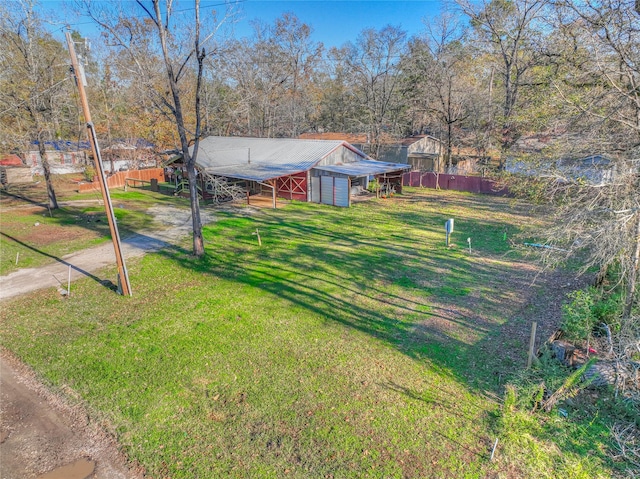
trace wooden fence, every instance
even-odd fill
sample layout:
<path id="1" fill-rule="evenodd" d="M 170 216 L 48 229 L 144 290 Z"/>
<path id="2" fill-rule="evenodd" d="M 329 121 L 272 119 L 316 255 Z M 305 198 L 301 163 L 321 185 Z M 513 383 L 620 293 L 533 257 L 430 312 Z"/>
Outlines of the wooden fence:
<path id="1" fill-rule="evenodd" d="M 107 185 L 109 189 L 123 187 L 125 186 L 126 179 L 131 179 L 149 182 L 153 179 L 155 179 L 160 183 L 165 182 L 164 171 L 162 168 L 153 168 L 149 169 L 124 171 L 116 173 L 107 178 Z M 84 192 L 96 190 L 100 191 L 100 183 L 96 180 L 90 183 L 84 183 L 79 185 L 79 192 Z"/>
<path id="2" fill-rule="evenodd" d="M 438 174 L 431 172 L 411 172 L 403 174 L 403 186 L 434 188 L 469 192 L 503 196 L 508 196 L 510 193 L 507 188 L 500 186 L 493 180 L 487 178 L 476 176 L 453 175 L 442 173 Z"/>

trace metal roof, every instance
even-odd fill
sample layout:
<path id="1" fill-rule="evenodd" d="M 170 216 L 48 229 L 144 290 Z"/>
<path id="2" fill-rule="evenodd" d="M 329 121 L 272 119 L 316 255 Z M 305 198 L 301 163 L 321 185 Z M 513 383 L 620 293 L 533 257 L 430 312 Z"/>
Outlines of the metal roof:
<path id="1" fill-rule="evenodd" d="M 299 164 L 272 165 L 265 163 L 254 163 L 252 159 L 252 164 L 242 164 L 214 167 L 204 167 L 204 170 L 211 175 L 248 180 L 255 181 L 264 181 L 275 178 L 296 174 L 307 170 L 303 168 L 301 169 Z"/>
<path id="2" fill-rule="evenodd" d="M 313 169 L 324 171 L 341 174 L 354 177 L 373 175 L 388 173 L 401 170 L 409 170 L 413 167 L 411 165 L 394 163 L 383 162 L 372 160 L 364 160 L 359 162 L 335 165 L 319 166 Z"/>
<path id="3" fill-rule="evenodd" d="M 91 144 L 87 141 L 80 141 L 58 140 L 53 140 L 51 141 L 44 141 L 45 148 L 46 150 L 67 151 L 71 152 L 83 150 L 87 150 L 91 149 Z M 32 145 L 36 146 L 39 145 L 39 141 L 33 141 Z"/>
<path id="4" fill-rule="evenodd" d="M 321 160 L 340 147 L 345 147 L 357 153 L 364 159 L 366 155 L 344 141 L 334 140 L 269 139 L 261 138 L 239 137 L 219 137 L 213 136 L 200 140 L 196 163 L 208 173 L 216 175 L 257 181 L 261 181 L 307 171 L 318 164 Z M 193 153 L 193 146 L 189 149 Z"/>

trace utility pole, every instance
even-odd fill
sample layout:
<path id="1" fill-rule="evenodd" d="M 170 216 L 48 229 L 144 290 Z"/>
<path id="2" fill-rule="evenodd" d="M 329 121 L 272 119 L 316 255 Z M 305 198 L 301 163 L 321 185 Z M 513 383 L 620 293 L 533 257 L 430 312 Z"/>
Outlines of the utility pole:
<path id="1" fill-rule="evenodd" d="M 73 40 L 70 33 L 66 31 L 66 38 L 71 59 L 73 72 L 78 89 L 90 141 L 94 159 L 95 166 L 100 184 L 102 196 L 106 211 L 109 226 L 115 252 L 118 271 L 118 286 L 122 295 L 127 296 L 132 295 L 129 279 L 124 258 L 122 252 L 121 243 L 109 192 L 104 172 L 102 161 L 95 130 L 91 117 L 88 101 L 84 87 L 84 75 L 80 76 L 81 72 L 76 54 Z"/>

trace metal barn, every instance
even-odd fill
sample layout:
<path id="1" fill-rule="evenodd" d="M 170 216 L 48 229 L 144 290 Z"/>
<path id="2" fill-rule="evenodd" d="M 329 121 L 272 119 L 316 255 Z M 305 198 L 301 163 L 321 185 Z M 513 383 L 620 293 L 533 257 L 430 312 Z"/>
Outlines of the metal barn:
<path id="1" fill-rule="evenodd" d="M 371 160 L 363 153 L 348 143 L 338 140 L 271 139 L 236 137 L 207 137 L 200 142 L 196 163 L 200 170 L 211 177 L 224 178 L 230 183 L 243 186 L 248 194 L 260 193 L 286 199 L 305 201 L 341 206 L 350 206 L 352 195 L 366 188 L 369 180 L 375 178 L 401 188 L 401 174 L 411 167 L 404 164 L 388 163 Z"/>

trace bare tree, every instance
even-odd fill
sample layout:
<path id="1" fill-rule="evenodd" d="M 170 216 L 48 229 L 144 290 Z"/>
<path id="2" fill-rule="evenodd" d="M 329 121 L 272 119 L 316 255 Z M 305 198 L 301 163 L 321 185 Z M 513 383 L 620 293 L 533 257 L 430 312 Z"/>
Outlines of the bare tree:
<path id="1" fill-rule="evenodd" d="M 32 142 L 37 142 L 47 188 L 48 204 L 51 209 L 59 208 L 46 151 L 45 142 L 56 138 L 55 134 L 60 134 L 68 130 L 68 118 L 62 118 L 65 110 L 69 113 L 74 107 L 69 108 L 64 95 L 64 85 L 69 78 L 63 65 L 64 51 L 62 44 L 51 37 L 43 28 L 35 9 L 35 2 L 25 1 L 6 3 L 0 6 L 0 67 L 3 73 L 0 83 L 0 104 L 7 115 L 3 120 L 5 126 L 6 138 L 27 137 L 27 148 Z"/>
<path id="2" fill-rule="evenodd" d="M 542 45 L 543 40 L 542 29 L 540 25 L 545 7 L 549 4 L 547 0 L 484 0 L 480 4 L 466 0 L 456 0 L 457 4 L 468 17 L 476 34 L 477 46 L 482 47 L 481 52 L 493 59 L 493 65 L 499 76 L 503 93 L 500 124 L 500 138 L 503 164 L 508 150 L 514 145 L 521 135 L 516 116 L 521 90 L 524 86 L 536 86 L 531 77 L 534 67 L 545 63 L 546 59 Z"/>
<path id="3" fill-rule="evenodd" d="M 289 119 L 288 136 L 295 138 L 307 124 L 309 115 L 309 108 L 312 103 L 309 88 L 320 58 L 323 52 L 323 45 L 312 41 L 310 37 L 313 30 L 309 25 L 303 23 L 294 15 L 286 12 L 282 17 L 276 20 L 270 41 L 273 59 L 277 58 L 282 62 L 285 74 L 283 82 L 288 100 L 288 115 Z"/>
<path id="4" fill-rule="evenodd" d="M 614 270 L 626 293 L 624 316 L 630 317 L 634 303 L 637 299 L 640 262 L 640 97 L 640 17 L 635 13 L 633 0 L 590 0 L 578 4 L 571 2 L 560 2 L 556 4 L 558 23 L 554 26 L 563 48 L 560 54 L 565 66 L 554 83 L 556 90 L 567 106 L 566 117 L 567 136 L 557 149 L 563 156 L 605 155 L 610 176 L 603 184 L 593 185 L 588 182 L 579 186 L 570 177 L 562 183 L 572 186 L 562 193 L 564 200 L 562 210 L 566 230 L 563 236 L 566 240 L 573 239 L 569 251 L 584 250 L 588 251 L 586 264 L 599 266 L 601 271 Z"/>
<path id="5" fill-rule="evenodd" d="M 454 127 L 464 121 L 469 115 L 470 84 L 466 80 L 464 72 L 470 65 L 470 55 L 464 44 L 465 31 L 459 24 L 456 18 L 450 14 L 445 14 L 434 21 L 427 23 L 427 31 L 424 37 L 416 39 L 410 44 L 409 54 L 405 58 L 403 70 L 406 84 L 404 96 L 411 99 L 412 109 L 428 117 L 436 117 L 437 121 L 436 127 L 438 131 L 444 130 L 445 150 L 445 161 L 451 168 L 454 137 Z"/>
<path id="6" fill-rule="evenodd" d="M 551 265 L 574 257 L 581 262 L 583 273 L 594 267 L 600 270 L 599 278 L 604 278 L 607 273 L 615 279 L 612 287 L 621 286 L 625 293 L 624 315 L 630 318 L 634 302 L 637 302 L 640 258 L 640 180 L 639 161 L 628 153 L 617 157 L 612 155 L 584 157 L 578 162 L 568 160 L 538 168 L 539 174 L 547 176 L 543 183 L 544 187 L 539 193 L 540 197 L 556 206 L 553 225 L 541 232 L 546 244 L 551 247 L 544 249 L 544 259 Z M 570 153 L 572 147 L 565 145 L 564 154 L 579 157 L 578 152 Z"/>
<path id="7" fill-rule="evenodd" d="M 174 10 L 173 0 L 145 2 L 138 0 L 136 4 L 147 20 L 142 22 L 120 10 L 116 17 L 117 23 L 113 23 L 113 13 L 96 8 L 89 0 L 84 0 L 85 9 L 104 30 L 114 45 L 127 51 L 157 107 L 173 117 L 188 178 L 191 209 L 193 238 L 193 252 L 197 257 L 205 254 L 197 184 L 196 163 L 202 127 L 201 122 L 201 96 L 205 58 L 216 51 L 215 36 L 221 24 L 212 19 L 215 24 L 205 36 L 201 31 L 204 23 L 200 15 L 200 1 L 195 0 L 193 9 L 187 9 L 193 13 L 192 24 L 184 23 L 187 19 Z M 156 82 L 158 56 L 163 66 L 165 81 L 162 85 Z M 190 101 L 193 108 L 187 111 L 184 106 L 185 101 Z M 192 115 L 192 123 L 188 129 L 187 112 Z M 149 34 L 155 30 L 155 37 Z"/>
<path id="8" fill-rule="evenodd" d="M 341 55 L 348 73 L 353 79 L 353 87 L 363 113 L 362 120 L 369 136 L 369 140 L 372 146 L 371 151 L 375 157 L 379 155 L 383 132 L 390 126 L 394 124 L 401 107 L 401 102 L 399 101 L 401 60 L 406 48 L 406 33 L 398 28 L 391 26 L 386 26 L 380 30 L 366 29 L 359 34 L 355 44 L 347 44 L 342 50 Z"/>

